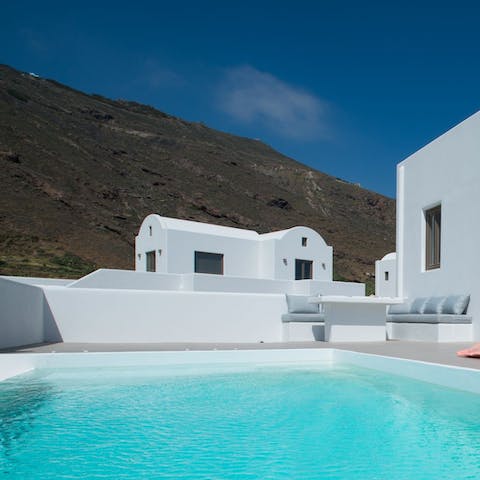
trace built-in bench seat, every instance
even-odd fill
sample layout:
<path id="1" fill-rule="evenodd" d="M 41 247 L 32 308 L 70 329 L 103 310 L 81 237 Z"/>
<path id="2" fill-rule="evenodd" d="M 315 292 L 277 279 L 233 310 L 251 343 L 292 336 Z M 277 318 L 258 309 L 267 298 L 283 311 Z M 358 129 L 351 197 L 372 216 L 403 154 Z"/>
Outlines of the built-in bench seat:
<path id="1" fill-rule="evenodd" d="M 472 317 L 467 314 L 470 295 L 451 295 L 442 297 L 426 297 L 416 298 L 413 302 L 390 307 L 387 317 L 387 338 L 393 340 L 428 341 L 448 342 L 459 341 L 471 341 L 473 336 Z"/>
<path id="2" fill-rule="evenodd" d="M 325 319 L 324 314 L 319 304 L 313 304 L 308 301 L 312 295 L 294 295 L 286 294 L 286 300 L 288 311 L 280 317 L 283 324 L 283 339 L 286 341 L 323 341 L 325 337 L 324 321 Z"/>

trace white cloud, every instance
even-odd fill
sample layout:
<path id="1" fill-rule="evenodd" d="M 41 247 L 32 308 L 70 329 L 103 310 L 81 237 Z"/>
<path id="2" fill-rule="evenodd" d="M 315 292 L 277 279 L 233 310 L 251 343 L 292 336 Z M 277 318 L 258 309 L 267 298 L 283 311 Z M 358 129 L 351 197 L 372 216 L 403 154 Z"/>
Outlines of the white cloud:
<path id="1" fill-rule="evenodd" d="M 143 83 L 150 87 L 155 89 L 160 88 L 183 86 L 186 82 L 183 76 L 167 67 L 163 66 L 153 59 L 148 59 L 144 65 L 144 70 L 142 76 Z"/>
<path id="2" fill-rule="evenodd" d="M 219 97 L 221 109 L 237 121 L 247 124 L 260 124 L 283 136 L 298 139 L 315 139 L 328 137 L 326 115 L 327 107 L 326 102 L 301 89 L 288 84 L 268 73 L 260 71 L 248 65 L 233 68 L 227 71 L 220 88 Z"/>

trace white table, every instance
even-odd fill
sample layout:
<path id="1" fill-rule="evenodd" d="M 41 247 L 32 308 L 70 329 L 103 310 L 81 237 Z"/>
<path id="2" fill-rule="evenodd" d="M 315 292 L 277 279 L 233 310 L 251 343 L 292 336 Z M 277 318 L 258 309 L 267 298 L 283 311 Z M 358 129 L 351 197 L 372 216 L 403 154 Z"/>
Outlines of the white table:
<path id="1" fill-rule="evenodd" d="M 324 304 L 325 314 L 325 341 L 334 342 L 386 341 L 386 309 L 387 305 L 404 303 L 404 299 L 395 297 L 337 296 L 329 295 L 327 296 L 318 296 L 309 298 L 310 303 Z"/>

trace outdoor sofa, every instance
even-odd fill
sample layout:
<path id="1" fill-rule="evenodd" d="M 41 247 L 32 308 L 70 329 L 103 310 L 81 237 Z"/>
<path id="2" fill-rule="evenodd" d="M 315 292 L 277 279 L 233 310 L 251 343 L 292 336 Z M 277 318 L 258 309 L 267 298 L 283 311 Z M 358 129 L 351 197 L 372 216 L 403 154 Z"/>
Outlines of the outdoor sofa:
<path id="1" fill-rule="evenodd" d="M 286 294 L 287 313 L 282 315 L 281 319 L 283 323 L 283 337 L 285 341 L 305 341 L 324 340 L 324 326 L 325 316 L 323 310 L 323 306 L 318 304 L 309 303 L 308 299 L 314 295 L 298 295 Z"/>
<path id="2" fill-rule="evenodd" d="M 387 333 L 389 339 L 396 340 L 445 341 L 470 341 L 472 337 L 472 317 L 467 314 L 470 299 L 470 295 L 449 295 L 447 296 L 425 297 L 415 298 L 412 302 L 403 304 L 393 305 L 389 308 L 387 316 Z"/>

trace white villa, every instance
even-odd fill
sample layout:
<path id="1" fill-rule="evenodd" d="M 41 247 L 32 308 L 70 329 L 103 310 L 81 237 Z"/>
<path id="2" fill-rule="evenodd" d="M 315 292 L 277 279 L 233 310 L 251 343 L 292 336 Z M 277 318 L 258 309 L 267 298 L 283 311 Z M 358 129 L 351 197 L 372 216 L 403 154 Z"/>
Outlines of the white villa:
<path id="1" fill-rule="evenodd" d="M 408 339 L 480 340 L 480 277 L 477 269 L 480 265 L 480 224 L 475 223 L 479 218 L 480 206 L 478 200 L 480 180 L 480 112 L 477 112 L 397 165 L 397 254 L 391 254 L 378 261 L 376 267 L 376 282 L 377 294 L 392 294 L 395 290 L 397 296 L 405 298 L 409 303 L 419 298 L 432 298 L 441 299 L 453 294 L 470 296 L 467 313 L 473 324 L 439 325 L 395 325 L 394 338 Z"/>
<path id="2" fill-rule="evenodd" d="M 144 219 L 135 242 L 135 270 L 141 272 L 147 271 L 176 274 L 193 273 L 216 274 L 226 276 L 281 280 L 307 280 L 332 281 L 333 250 L 316 231 L 306 227 L 297 227 L 266 234 L 259 234 L 254 231 L 170 218 L 152 214 Z"/>

